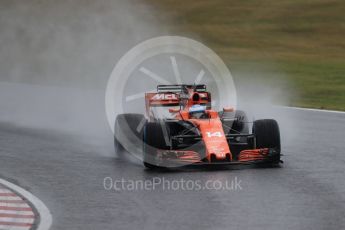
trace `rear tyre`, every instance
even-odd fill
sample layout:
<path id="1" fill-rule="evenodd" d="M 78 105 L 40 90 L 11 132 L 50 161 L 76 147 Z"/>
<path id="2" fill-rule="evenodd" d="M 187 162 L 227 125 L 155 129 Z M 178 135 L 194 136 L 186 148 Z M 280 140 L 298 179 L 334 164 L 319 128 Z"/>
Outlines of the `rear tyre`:
<path id="1" fill-rule="evenodd" d="M 114 129 L 114 144 L 115 152 L 118 153 L 124 150 L 124 149 L 131 152 L 136 152 L 136 147 L 140 146 L 140 143 L 143 131 L 143 125 L 140 125 L 146 122 L 144 115 L 140 114 L 118 114 L 115 120 Z"/>
<path id="2" fill-rule="evenodd" d="M 239 132 L 244 134 L 248 134 L 249 132 L 249 128 L 247 116 L 245 112 L 241 110 L 237 110 L 235 114 L 235 121 L 232 128 L 234 131 L 234 133 Z"/>
<path id="3" fill-rule="evenodd" d="M 247 134 L 249 133 L 249 129 L 248 120 L 245 112 L 241 110 L 236 110 L 234 119 L 236 120 L 232 121 L 223 121 L 223 129 L 225 133 L 230 134 L 237 134 L 241 133 L 243 134 Z M 223 114 L 223 112 L 219 112 L 219 113 L 220 118 Z"/>
<path id="4" fill-rule="evenodd" d="M 276 120 L 270 119 L 261 119 L 263 120 L 258 120 L 254 121 L 252 131 L 256 138 L 256 148 L 269 148 L 274 150 L 270 155 L 270 161 L 275 164 L 280 162 L 281 150 L 280 136 L 280 132 L 278 124 Z"/>

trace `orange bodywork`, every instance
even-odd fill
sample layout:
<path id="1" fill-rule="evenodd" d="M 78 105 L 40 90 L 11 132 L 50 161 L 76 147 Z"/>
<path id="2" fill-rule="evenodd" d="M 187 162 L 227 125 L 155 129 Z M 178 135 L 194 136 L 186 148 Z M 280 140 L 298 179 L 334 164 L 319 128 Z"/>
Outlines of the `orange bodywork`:
<path id="1" fill-rule="evenodd" d="M 224 133 L 221 120 L 219 119 L 218 114 L 214 118 L 200 120 L 194 119 L 189 120 L 197 126 L 201 133 L 206 149 L 206 157 L 208 161 L 211 161 L 211 156 L 214 155 L 215 159 L 219 160 L 223 160 L 228 159 L 232 160 L 232 155 L 227 141 Z M 208 111 L 206 112 L 213 113 L 213 111 Z"/>
<path id="2" fill-rule="evenodd" d="M 232 162 L 234 158 L 233 154 L 232 154 L 225 134 L 223 128 L 222 122 L 218 114 L 218 112 L 210 109 L 211 96 L 209 92 L 196 92 L 191 89 L 188 89 L 188 97 L 181 98 L 180 94 L 171 92 L 157 93 L 146 93 L 145 96 L 147 115 L 149 118 L 151 114 L 150 108 L 156 106 L 180 106 L 180 110 L 171 110 L 176 120 L 183 120 L 191 122 L 197 127 L 201 134 L 202 139 L 205 146 L 206 159 L 208 162 L 219 161 L 223 162 L 225 161 Z M 238 158 L 237 162 L 242 163 L 259 160 L 263 160 L 268 153 L 268 149 L 249 149 L 241 151 L 237 158 Z M 200 154 L 196 152 L 188 150 L 158 150 L 158 153 L 167 152 L 172 153 L 178 156 L 178 160 L 184 162 L 197 163 L 201 162 Z M 189 109 L 195 104 L 200 105 L 205 105 L 208 109 L 205 111 L 208 117 L 207 119 L 195 119 L 190 116 Z M 181 101 L 183 102 L 183 106 L 181 106 Z"/>

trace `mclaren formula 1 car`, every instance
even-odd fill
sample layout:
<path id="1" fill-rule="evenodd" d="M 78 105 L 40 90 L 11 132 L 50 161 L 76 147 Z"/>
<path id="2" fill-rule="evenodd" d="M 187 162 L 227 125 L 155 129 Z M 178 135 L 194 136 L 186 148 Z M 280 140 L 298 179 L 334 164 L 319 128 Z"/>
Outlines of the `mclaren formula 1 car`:
<path id="1" fill-rule="evenodd" d="M 279 164 L 281 160 L 280 134 L 278 123 L 272 119 L 265 119 L 248 122 L 245 112 L 229 107 L 217 112 L 211 108 L 211 93 L 207 91 L 205 85 L 157 85 L 157 92 L 145 94 L 146 114 L 121 114 L 117 116 L 115 123 L 115 147 L 117 151 L 121 148 L 138 143 L 135 139 L 141 139 L 143 164 L 148 168 L 174 167 L 193 164 L 257 164 L 262 163 Z M 248 131 L 251 123 L 252 131 Z"/>

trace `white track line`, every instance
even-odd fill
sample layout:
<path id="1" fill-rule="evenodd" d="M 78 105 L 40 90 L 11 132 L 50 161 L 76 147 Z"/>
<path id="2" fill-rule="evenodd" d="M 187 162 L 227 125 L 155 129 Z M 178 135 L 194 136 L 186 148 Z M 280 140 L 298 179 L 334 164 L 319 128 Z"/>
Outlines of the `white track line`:
<path id="1" fill-rule="evenodd" d="M 40 200 L 32 194 L 20 187 L 12 183 L 2 179 L 0 179 L 0 183 L 8 187 L 19 194 L 20 195 L 24 197 L 34 206 L 38 213 L 40 217 L 40 220 L 36 229 L 39 230 L 48 230 L 50 227 L 52 223 L 52 218 L 51 214 L 49 210 L 41 200 Z M 2 227 L 0 224 L 0 229 L 2 229 Z M 10 228 L 13 229 L 17 229 L 15 228 Z M 24 229 L 22 228 L 17 228 L 20 229 Z"/>
<path id="2" fill-rule="evenodd" d="M 305 108 L 296 107 L 282 106 L 277 106 L 275 107 L 286 109 L 300 110 L 305 111 L 321 112 L 330 113 L 341 114 L 345 114 L 345 112 L 344 111 L 328 110 L 319 109 Z"/>
<path id="3" fill-rule="evenodd" d="M 30 207 L 28 204 L 24 203 L 14 203 L 0 202 L 0 206 L 13 207 Z"/>
<path id="4" fill-rule="evenodd" d="M 22 200 L 20 197 L 16 196 L 15 197 L 13 196 L 14 197 L 10 196 L 0 196 L 0 200 L 3 201 L 7 201 L 18 200 Z"/>
<path id="5" fill-rule="evenodd" d="M 0 215 L 3 214 L 10 214 L 25 215 L 32 215 L 33 212 L 31 211 L 25 211 L 9 210 L 0 210 Z"/>
<path id="6" fill-rule="evenodd" d="M 0 222 L 8 222 L 23 223 L 33 224 L 34 222 L 34 218 L 16 218 L 4 217 L 0 217 Z M 10 227 L 9 229 L 11 229 Z"/>
<path id="7" fill-rule="evenodd" d="M 28 229 L 28 227 L 24 227 L 23 225 L 23 227 L 15 226 L 17 227 L 11 226 L 10 230 L 24 230 Z M 7 225 L 1 225 L 0 223 L 0 229 L 8 229 L 9 226 Z"/>
<path id="8" fill-rule="evenodd" d="M 12 203 L 4 202 L 0 202 L 0 206 L 5 207 L 24 207 L 29 208 L 30 206 L 28 204 L 24 203 Z"/>

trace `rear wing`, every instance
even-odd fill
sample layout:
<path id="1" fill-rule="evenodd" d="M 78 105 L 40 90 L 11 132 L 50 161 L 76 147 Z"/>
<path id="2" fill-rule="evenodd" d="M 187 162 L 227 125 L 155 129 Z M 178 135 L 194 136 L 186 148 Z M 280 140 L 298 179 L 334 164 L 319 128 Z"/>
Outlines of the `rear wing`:
<path id="1" fill-rule="evenodd" d="M 193 89 L 194 92 L 206 92 L 206 85 L 201 84 L 199 85 L 190 85 L 183 84 L 179 85 L 158 85 L 157 88 L 157 92 L 160 93 L 168 92 L 179 93 L 188 93 L 188 90 Z"/>
<path id="2" fill-rule="evenodd" d="M 153 106 L 176 106 L 180 105 L 180 95 L 177 93 L 168 92 L 164 93 L 161 92 L 157 93 L 146 93 L 145 96 L 146 106 L 147 108 Z"/>
<path id="3" fill-rule="evenodd" d="M 177 106 L 181 106 L 181 99 L 179 94 L 178 93 L 174 93 L 168 92 L 170 93 L 146 93 L 145 96 L 145 101 L 146 113 L 147 117 L 150 117 L 150 120 L 153 115 L 151 112 L 151 108 L 156 107 L 162 107 Z"/>
<path id="4" fill-rule="evenodd" d="M 157 93 L 145 93 L 145 97 L 146 115 L 150 114 L 150 107 L 161 107 L 166 106 L 164 107 L 175 106 L 190 106 L 194 104 L 206 105 L 209 110 L 211 107 L 211 93 L 206 91 L 206 85 L 187 85 L 184 84 L 180 85 L 157 85 Z"/>
<path id="5" fill-rule="evenodd" d="M 185 99 L 189 99 L 189 95 L 190 91 L 199 93 L 200 92 L 201 93 L 197 95 L 203 96 L 204 98 L 208 98 L 210 94 L 206 92 L 206 85 L 190 85 L 182 84 L 180 85 L 158 85 L 157 88 L 157 93 L 146 93 L 145 96 L 146 105 L 150 107 L 151 106 L 176 106 L 180 105 L 181 100 Z"/>

